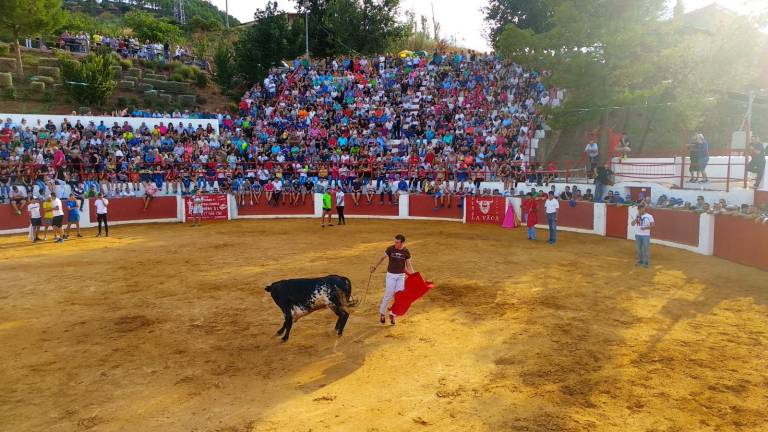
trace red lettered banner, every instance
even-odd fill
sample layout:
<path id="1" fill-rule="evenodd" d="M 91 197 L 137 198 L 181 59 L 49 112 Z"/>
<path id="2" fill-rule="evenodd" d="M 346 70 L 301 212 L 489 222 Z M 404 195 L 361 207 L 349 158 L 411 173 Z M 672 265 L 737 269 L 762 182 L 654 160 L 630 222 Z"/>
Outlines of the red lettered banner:
<path id="1" fill-rule="evenodd" d="M 506 199 L 503 197 L 480 197 L 470 196 L 466 198 L 466 223 L 484 223 L 501 225 L 504 219 Z"/>
<path id="2" fill-rule="evenodd" d="M 228 220 L 228 200 L 226 194 L 202 194 L 203 202 L 203 214 L 202 219 L 207 220 Z M 185 197 L 185 217 L 187 221 L 194 217 L 193 212 L 194 201 L 192 197 Z"/>

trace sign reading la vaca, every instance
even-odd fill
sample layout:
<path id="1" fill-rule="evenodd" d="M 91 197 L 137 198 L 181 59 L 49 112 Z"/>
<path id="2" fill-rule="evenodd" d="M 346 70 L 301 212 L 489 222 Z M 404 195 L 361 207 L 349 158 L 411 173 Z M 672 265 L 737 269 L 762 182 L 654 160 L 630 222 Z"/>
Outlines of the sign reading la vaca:
<path id="1" fill-rule="evenodd" d="M 501 224 L 504 217 L 506 199 L 503 197 L 476 197 L 472 196 L 467 198 L 467 212 L 466 223 L 473 223 Z"/>

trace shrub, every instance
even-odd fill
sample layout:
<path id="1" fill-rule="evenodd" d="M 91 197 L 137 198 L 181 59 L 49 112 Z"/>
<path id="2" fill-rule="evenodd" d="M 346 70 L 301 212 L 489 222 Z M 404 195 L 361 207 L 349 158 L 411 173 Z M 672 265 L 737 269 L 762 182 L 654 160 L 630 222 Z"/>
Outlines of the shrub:
<path id="1" fill-rule="evenodd" d="M 125 76 L 132 76 L 140 78 L 141 76 L 141 69 L 132 67 L 125 71 Z"/>
<path id="2" fill-rule="evenodd" d="M 30 87 L 34 95 L 42 95 L 42 94 L 45 90 L 45 86 L 46 86 L 44 82 L 36 81 L 34 81 L 30 83 Z"/>
<path id="3" fill-rule="evenodd" d="M 171 74 L 169 79 L 171 80 L 169 81 L 181 82 L 185 81 L 185 80 L 184 76 L 180 73 L 178 72 L 174 72 L 176 73 Z"/>
<path id="4" fill-rule="evenodd" d="M 16 70 L 16 59 L 14 58 L 0 58 L 0 72 L 15 72 Z"/>
<path id="5" fill-rule="evenodd" d="M 17 90 L 13 87 L 12 86 L 4 88 L 3 93 L 3 97 L 7 98 L 8 99 L 15 100 L 17 96 L 16 91 Z"/>
<path id="6" fill-rule="evenodd" d="M 196 80 L 196 86 L 199 88 L 206 88 L 209 84 L 209 80 L 208 76 L 204 73 L 203 74 L 202 72 L 197 75 Z"/>
<path id="7" fill-rule="evenodd" d="M 133 63 L 128 59 L 120 59 L 120 61 L 119 62 L 122 69 L 129 69 L 133 67 Z"/>
<path id="8" fill-rule="evenodd" d="M 126 97 L 121 96 L 117 98 L 117 103 L 118 107 L 123 108 L 127 106 L 128 105 L 128 101 Z"/>
<path id="9" fill-rule="evenodd" d="M 13 87 L 13 75 L 9 72 L 5 73 L 0 73 L 0 88 L 8 88 Z"/>
<path id="10" fill-rule="evenodd" d="M 57 80 L 61 77 L 61 72 L 59 67 L 38 66 L 38 75 L 51 77 Z"/>
<path id="11" fill-rule="evenodd" d="M 118 88 L 122 90 L 133 90 L 135 87 L 135 83 L 132 81 L 127 80 L 123 80 L 118 82 Z"/>
<path id="12" fill-rule="evenodd" d="M 84 105 L 97 104 L 103 104 L 116 88 L 116 83 L 113 79 L 110 68 L 113 64 L 110 56 L 90 54 L 79 63 L 63 56 L 59 57 L 63 78 L 68 83 L 65 87 L 68 93 L 76 102 Z"/>
<path id="13" fill-rule="evenodd" d="M 9 54 L 10 52 L 10 48 L 9 44 L 4 43 L 0 43 L 0 56 L 4 56 Z"/>
<path id="14" fill-rule="evenodd" d="M 184 106 L 185 107 L 190 107 L 194 105 L 195 105 L 196 97 L 195 95 L 179 95 L 178 100 L 180 105 Z"/>
<path id="15" fill-rule="evenodd" d="M 122 77 L 122 68 L 118 65 L 113 65 L 115 66 L 110 66 L 111 76 L 113 79 L 117 79 Z"/>
<path id="16" fill-rule="evenodd" d="M 43 94 L 42 99 L 44 102 L 53 102 L 55 98 L 55 96 L 54 92 L 50 90 L 46 90 Z"/>
<path id="17" fill-rule="evenodd" d="M 38 64 L 38 66 L 57 67 L 59 66 L 58 60 L 55 58 L 40 58 Z"/>
<path id="18" fill-rule="evenodd" d="M 55 80 L 53 78 L 46 76 L 32 76 L 29 81 L 36 81 L 43 82 L 47 84 L 54 84 Z"/>

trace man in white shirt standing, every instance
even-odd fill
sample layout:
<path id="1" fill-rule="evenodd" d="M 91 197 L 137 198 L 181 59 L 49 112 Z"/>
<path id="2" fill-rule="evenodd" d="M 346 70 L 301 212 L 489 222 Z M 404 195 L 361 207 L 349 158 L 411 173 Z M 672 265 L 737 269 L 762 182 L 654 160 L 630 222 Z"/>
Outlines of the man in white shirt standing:
<path id="1" fill-rule="evenodd" d="M 108 200 L 103 196 L 103 193 L 99 193 L 97 198 L 94 203 L 96 210 L 97 215 L 98 231 L 97 237 L 101 237 L 102 226 L 102 222 L 104 225 L 106 238 L 109 236 L 109 232 L 107 220 L 107 208 L 109 204 Z"/>
<path id="2" fill-rule="evenodd" d="M 62 229 L 64 212 L 62 207 L 62 203 L 59 197 L 55 195 L 51 195 L 51 208 L 53 216 L 52 220 L 52 224 L 56 243 L 63 243 L 63 231 Z"/>
<path id="3" fill-rule="evenodd" d="M 559 209 L 559 203 L 552 191 L 548 192 L 548 197 L 545 203 L 545 210 L 548 222 L 549 228 L 549 239 L 548 243 L 553 245 L 556 241 L 557 219 L 557 213 Z"/>
<path id="4" fill-rule="evenodd" d="M 646 206 L 641 204 L 638 208 L 638 216 L 632 221 L 631 225 L 638 227 L 635 235 L 637 250 L 637 259 L 636 266 L 649 267 L 649 250 L 651 234 L 651 228 L 655 225 L 655 221 L 652 215 L 646 213 Z"/>
<path id="5" fill-rule="evenodd" d="M 37 242 L 40 240 L 38 236 L 40 228 L 42 223 L 40 198 L 34 198 L 27 206 L 27 211 L 29 212 L 32 229 L 33 239 L 33 243 Z"/>
<path id="6" fill-rule="evenodd" d="M 338 225 L 346 225 L 345 221 L 344 210 L 345 202 L 344 204 L 345 196 L 344 189 L 340 186 L 336 191 L 335 200 L 338 219 Z"/>
<path id="7" fill-rule="evenodd" d="M 599 147 L 597 143 L 593 139 L 586 145 L 585 150 L 586 155 L 589 162 L 588 178 L 593 178 L 597 165 L 599 161 Z"/>

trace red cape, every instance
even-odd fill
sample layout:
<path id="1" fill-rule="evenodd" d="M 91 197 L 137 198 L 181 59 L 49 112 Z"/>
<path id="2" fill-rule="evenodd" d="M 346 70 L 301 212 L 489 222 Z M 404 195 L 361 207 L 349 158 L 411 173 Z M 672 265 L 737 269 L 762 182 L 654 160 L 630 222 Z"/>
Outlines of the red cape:
<path id="1" fill-rule="evenodd" d="M 425 281 L 420 273 L 416 272 L 407 276 L 405 283 L 404 290 L 395 293 L 394 302 L 390 310 L 391 313 L 398 316 L 404 315 L 408 310 L 413 302 L 421 297 L 433 287 L 433 283 L 430 281 Z"/>

